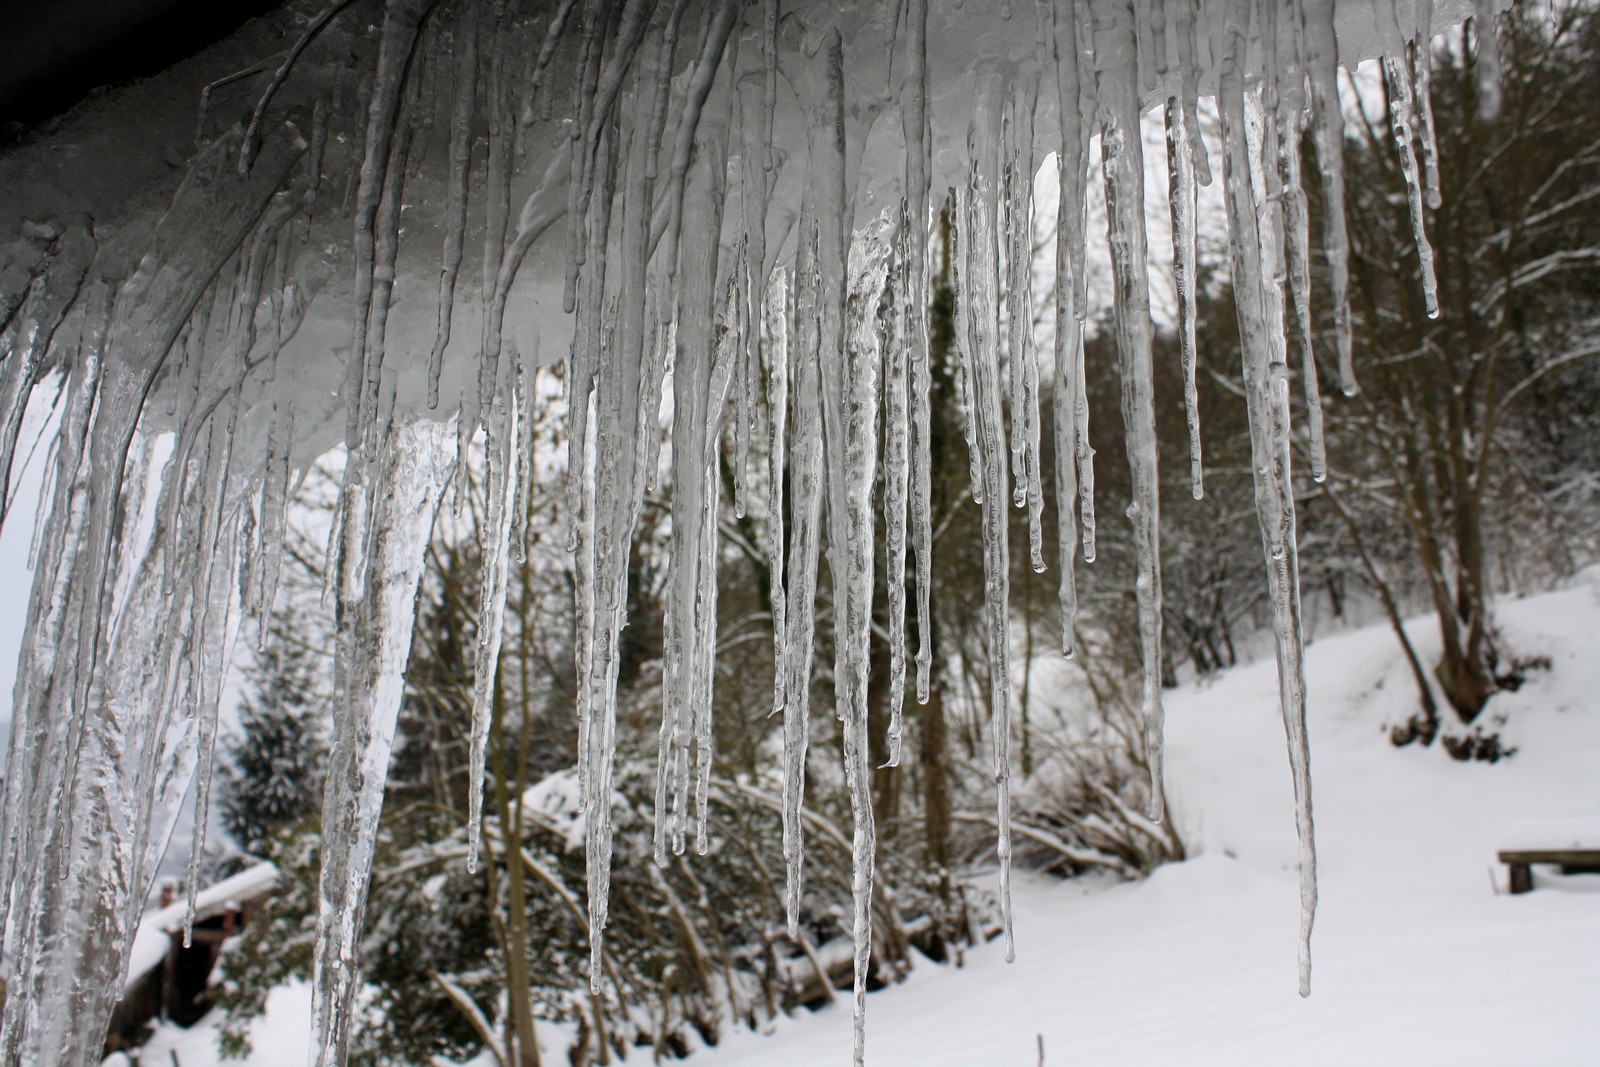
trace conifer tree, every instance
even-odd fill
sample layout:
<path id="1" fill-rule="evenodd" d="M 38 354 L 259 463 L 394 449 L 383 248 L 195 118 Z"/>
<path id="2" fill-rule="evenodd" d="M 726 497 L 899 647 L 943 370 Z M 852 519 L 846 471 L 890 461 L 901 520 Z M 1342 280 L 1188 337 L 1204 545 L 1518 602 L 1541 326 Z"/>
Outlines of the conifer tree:
<path id="1" fill-rule="evenodd" d="M 314 652 L 280 632 L 273 634 L 263 650 L 257 653 L 249 673 L 250 691 L 243 696 L 239 711 L 239 735 L 226 748 L 226 762 L 218 770 L 223 827 L 240 848 L 253 855 L 265 856 L 272 838 L 282 830 L 316 813 L 321 800 L 321 718 L 323 709 Z"/>

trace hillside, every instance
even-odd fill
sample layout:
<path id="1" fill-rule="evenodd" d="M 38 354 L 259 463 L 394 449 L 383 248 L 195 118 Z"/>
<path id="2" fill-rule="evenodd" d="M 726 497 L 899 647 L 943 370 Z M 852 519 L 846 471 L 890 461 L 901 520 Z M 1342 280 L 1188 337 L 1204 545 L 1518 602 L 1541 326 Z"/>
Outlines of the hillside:
<path id="1" fill-rule="evenodd" d="M 1592 568 L 1570 590 L 1498 605 L 1509 655 L 1550 657 L 1550 668 L 1530 671 L 1520 691 L 1498 693 L 1485 715 L 1516 754 L 1494 765 L 1456 763 L 1438 747 L 1394 749 L 1385 728 L 1411 710 L 1412 686 L 1391 635 L 1381 627 L 1322 639 L 1309 648 L 1310 720 L 1321 875 L 1312 998 L 1295 994 L 1296 887 L 1291 799 L 1273 665 L 1268 660 L 1168 695 L 1169 793 L 1194 858 L 1136 884 L 1020 879 L 1016 892 L 1018 960 L 1008 967 L 997 944 L 974 950 L 959 970 L 922 962 L 906 983 L 869 998 L 868 1062 L 874 1067 L 1032 1067 L 1044 1065 L 1240 1065 L 1593 1065 L 1600 1047 L 1600 875 L 1567 876 L 1536 870 L 1534 893 L 1509 897 L 1496 849 L 1569 840 L 1600 844 L 1600 570 Z M 740 1033 L 688 1061 L 697 1067 L 807 1067 L 850 1062 L 850 1015 L 843 1000 L 839 1007 L 785 1021 L 769 1034 Z M 257 1067 L 290 1063 L 304 1046 L 304 988 L 281 993 L 257 1029 Z M 184 1067 L 215 1063 L 214 1031 L 204 1024 L 189 1032 L 166 1031 L 152 1047 L 159 1060 L 176 1047 Z M 1429 656 L 1432 620 L 1412 627 L 1419 654 Z"/>
<path id="2" fill-rule="evenodd" d="M 997 945 L 975 951 L 963 970 L 921 965 L 904 986 L 870 998 L 868 1060 L 875 1067 L 1038 1064 L 1041 1035 L 1045 1064 L 1547 1065 L 1594 1064 L 1600 1054 L 1600 875 L 1562 877 L 1535 869 L 1536 892 L 1511 898 L 1495 850 L 1575 836 L 1600 846 L 1600 574 L 1592 569 L 1572 589 L 1498 606 L 1509 653 L 1552 659 L 1517 691 L 1497 694 L 1488 711 L 1517 753 L 1496 765 L 1456 763 L 1439 748 L 1391 747 L 1384 728 L 1410 710 L 1414 692 L 1390 632 L 1380 627 L 1321 640 L 1309 649 L 1310 710 L 1321 898 L 1314 938 L 1313 996 L 1302 1002 L 1295 991 L 1296 884 L 1290 782 L 1270 660 L 1168 695 L 1169 789 L 1195 859 L 1162 869 L 1142 884 L 1107 886 L 1027 880 L 1017 890 L 1017 963 L 1007 966 Z M 694 1061 L 707 1067 L 786 1067 L 849 1063 L 849 1010 L 786 1022 L 770 1039 L 743 1034 Z M 1420 655 L 1429 656 L 1432 619 L 1411 627 Z"/>

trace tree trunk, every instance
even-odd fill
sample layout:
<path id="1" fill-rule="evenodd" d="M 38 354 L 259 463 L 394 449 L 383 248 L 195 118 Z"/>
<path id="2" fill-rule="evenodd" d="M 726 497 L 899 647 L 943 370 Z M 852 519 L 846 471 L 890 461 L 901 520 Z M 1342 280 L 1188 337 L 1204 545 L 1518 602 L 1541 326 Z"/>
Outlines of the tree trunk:
<path id="1" fill-rule="evenodd" d="M 928 866 L 938 875 L 940 893 L 947 907 L 952 901 L 949 870 L 950 852 L 951 802 L 949 788 L 948 735 L 943 703 L 944 689 L 941 675 L 936 664 L 931 674 L 929 700 L 921 709 L 921 761 L 924 798 L 924 841 Z"/>
<path id="2" fill-rule="evenodd" d="M 496 772 L 494 781 L 495 795 L 503 841 L 507 897 L 505 922 L 500 928 L 503 933 L 502 954 L 504 959 L 509 1030 L 507 1046 L 508 1067 L 541 1067 L 532 1007 L 531 981 L 527 959 L 528 947 L 526 873 L 520 855 L 520 828 L 512 818 L 505 730 L 505 696 L 501 674 L 497 670 L 494 690 L 492 725 Z M 527 686 L 522 688 L 523 715 L 529 715 Z"/>

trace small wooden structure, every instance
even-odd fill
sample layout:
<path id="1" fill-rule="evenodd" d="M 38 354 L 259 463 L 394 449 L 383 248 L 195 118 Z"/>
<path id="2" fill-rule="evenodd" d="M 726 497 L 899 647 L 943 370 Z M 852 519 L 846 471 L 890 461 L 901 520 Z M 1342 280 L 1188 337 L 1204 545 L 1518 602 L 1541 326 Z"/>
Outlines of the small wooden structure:
<path id="1" fill-rule="evenodd" d="M 1562 874 L 1585 873 L 1600 873 L 1600 849 L 1572 848 L 1553 849 L 1503 850 L 1498 853 L 1498 860 L 1509 867 L 1509 890 L 1513 895 L 1531 891 L 1533 887 L 1530 867 L 1535 864 L 1551 864 L 1560 866 Z"/>
<path id="2" fill-rule="evenodd" d="M 148 1037 L 150 1025 L 158 1019 L 189 1027 L 212 1007 L 204 994 L 223 943 L 244 929 L 259 904 L 270 895 L 276 885 L 277 871 L 272 864 L 258 864 L 197 893 L 190 944 L 184 945 L 184 922 L 188 901 L 177 885 L 164 884 L 157 907 L 144 915 L 129 952 L 128 972 L 122 997 L 114 1012 L 107 1039 L 107 1054 L 139 1046 Z"/>

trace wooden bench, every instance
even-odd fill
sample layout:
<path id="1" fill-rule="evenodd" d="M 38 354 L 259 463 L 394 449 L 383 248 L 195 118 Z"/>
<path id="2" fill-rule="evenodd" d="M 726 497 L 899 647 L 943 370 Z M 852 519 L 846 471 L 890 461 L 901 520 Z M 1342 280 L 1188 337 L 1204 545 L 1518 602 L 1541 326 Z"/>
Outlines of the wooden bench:
<path id="1" fill-rule="evenodd" d="M 1498 853 L 1498 860 L 1509 867 L 1509 890 L 1513 895 L 1528 892 L 1533 888 L 1530 866 L 1534 864 L 1552 864 L 1559 865 L 1563 874 L 1585 873 L 1600 873 L 1600 849 L 1564 848 L 1566 849 L 1504 850 Z"/>

